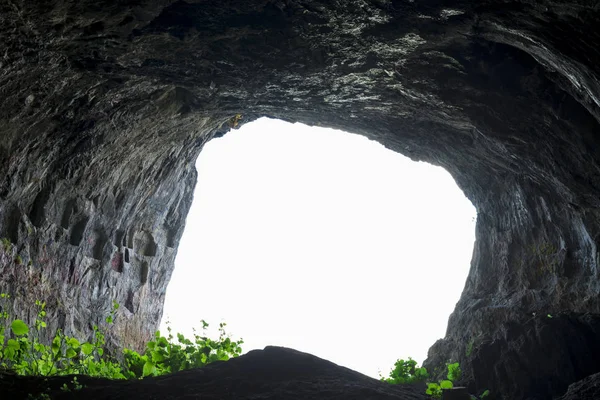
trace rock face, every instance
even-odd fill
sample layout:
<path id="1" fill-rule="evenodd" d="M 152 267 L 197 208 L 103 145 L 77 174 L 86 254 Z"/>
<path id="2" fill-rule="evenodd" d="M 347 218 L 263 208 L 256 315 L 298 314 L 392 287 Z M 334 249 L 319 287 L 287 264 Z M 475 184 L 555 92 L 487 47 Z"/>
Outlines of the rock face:
<path id="1" fill-rule="evenodd" d="M 165 376 L 133 381 L 116 381 L 79 377 L 79 382 L 85 386 L 82 390 L 66 392 L 59 389 L 64 383 L 72 388 L 72 377 L 55 377 L 45 381 L 41 378 L 5 376 L 0 372 L 0 392 L 12 400 L 26 400 L 29 394 L 36 394 L 50 389 L 51 398 L 55 400 L 80 399 L 92 400 L 169 399 L 242 400 L 270 399 L 285 400 L 425 400 L 431 397 L 425 395 L 425 385 L 390 385 L 311 355 L 290 349 L 278 347 L 268 347 L 263 350 L 254 350 L 245 355 L 226 362 L 216 362 L 200 369 L 188 370 Z"/>
<path id="2" fill-rule="evenodd" d="M 591 399 L 595 399 L 600 397 L 600 374 L 594 374 L 582 380 L 570 385 L 566 393 L 557 400 L 570 400 Z"/>
<path id="3" fill-rule="evenodd" d="M 121 304 L 111 344 L 139 348 L 159 323 L 164 296 L 195 183 L 194 162 L 205 142 L 261 115 L 360 133 L 416 160 L 423 160 L 447 168 L 478 210 L 474 257 L 464 291 L 450 319 L 446 337 L 431 348 L 426 365 L 432 371 L 450 360 L 462 363 L 466 383 L 474 393 L 488 388 L 499 398 L 545 399 L 565 392 L 570 384 L 600 370 L 600 361 L 588 335 L 596 335 L 600 300 L 598 237 L 600 230 L 600 70 L 598 5 L 582 0 L 554 1 L 348 0 L 174 1 L 168 0 L 45 2 L 13 1 L 0 4 L 0 237 L 7 239 L 0 257 L 0 290 L 13 294 L 12 312 L 34 319 L 33 298 L 47 298 L 51 330 L 58 326 L 83 339 L 91 334 L 91 324 L 101 324 L 115 300 Z M 543 369 L 532 368 L 536 358 L 553 365 Z M 557 322 L 538 319 L 548 314 L 559 316 Z M 548 356 L 557 348 L 561 359 Z M 569 337 L 581 345 L 568 347 Z"/>

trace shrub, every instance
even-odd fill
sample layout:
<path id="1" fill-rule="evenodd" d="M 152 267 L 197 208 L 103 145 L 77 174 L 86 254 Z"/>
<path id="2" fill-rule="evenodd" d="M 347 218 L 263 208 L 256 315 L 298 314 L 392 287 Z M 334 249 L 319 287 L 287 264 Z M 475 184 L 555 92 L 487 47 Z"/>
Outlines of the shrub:
<path id="1" fill-rule="evenodd" d="M 397 360 L 388 378 L 381 377 L 380 380 L 392 384 L 407 384 L 426 381 L 429 375 L 425 367 L 418 367 L 416 361 L 409 357 L 407 361 L 402 359 Z M 447 379 L 437 382 L 428 382 L 427 385 L 426 393 L 434 398 L 441 398 L 443 389 L 449 389 L 453 388 L 455 382 L 459 380 L 462 374 L 459 363 L 447 364 Z M 482 394 L 482 399 L 490 393 L 487 391 Z"/>
<path id="2" fill-rule="evenodd" d="M 451 364 L 447 364 L 448 373 L 447 374 L 447 380 L 442 380 L 438 383 L 432 382 L 428 383 L 426 393 L 430 395 L 434 398 L 441 398 L 442 393 L 443 389 L 452 389 L 456 381 L 460 379 L 462 372 L 460 368 L 459 363 L 453 363 Z"/>
<path id="3" fill-rule="evenodd" d="M 93 341 L 81 343 L 76 339 L 65 335 L 59 328 L 49 346 L 39 342 L 40 332 L 47 327 L 44 320 L 46 316 L 46 303 L 38 300 L 35 304 L 39 309 L 33 329 L 29 327 L 22 319 L 13 319 L 10 325 L 11 338 L 6 337 L 4 323 L 0 323 L 0 368 L 11 370 L 20 375 L 39 375 L 43 376 L 80 374 L 115 379 L 129 379 L 160 375 L 203 366 L 209 363 L 220 360 L 224 361 L 240 355 L 242 340 L 232 341 L 225 331 L 225 323 L 220 324 L 218 340 L 214 340 L 194 333 L 194 342 L 178 333 L 176 343 L 168 326 L 168 337 L 162 336 L 157 330 L 154 340 L 147 343 L 145 353 L 141 355 L 133 350 L 124 349 L 124 365 L 108 358 L 104 350 L 105 336 L 98 326 L 93 327 L 94 337 Z M 119 305 L 113 301 L 113 309 L 105 321 L 109 325 L 113 323 Z M 72 387 L 66 386 L 62 390 L 79 390 L 81 386 L 76 379 L 72 382 Z M 9 320 L 10 316 L 7 311 L 1 311 L 0 320 Z M 0 299 L 6 299 L 11 296 L 0 293 Z M 202 321 L 204 331 L 210 325 Z"/>
<path id="4" fill-rule="evenodd" d="M 154 340 L 147 343 L 145 353 L 141 355 L 134 351 L 125 348 L 124 352 L 128 378 L 141 378 L 147 376 L 156 376 L 176 372 L 187 369 L 202 367 L 214 361 L 226 361 L 241 354 L 242 350 L 240 346 L 243 342 L 242 340 L 232 341 L 225 332 L 226 323 L 220 323 L 218 340 L 213 340 L 205 336 L 200 336 L 194 331 L 194 341 L 189 340 L 180 333 L 176 333 L 177 341 L 175 341 L 171 328 L 167 327 L 168 337 L 161 336 L 160 331 L 156 332 Z M 203 332 L 207 329 L 209 324 L 202 320 Z"/>
<path id="5" fill-rule="evenodd" d="M 408 360 L 399 359 L 396 362 L 393 369 L 391 370 L 388 378 L 380 377 L 382 381 L 393 384 L 407 384 L 416 382 L 425 381 L 429 376 L 426 368 L 417 366 L 417 362 L 409 357 Z"/>
<path id="6" fill-rule="evenodd" d="M 47 327 L 45 320 L 46 313 L 45 309 L 46 303 L 38 300 L 34 303 L 38 308 L 38 313 L 32 330 L 23 320 L 13 319 L 10 328 L 13 338 L 6 340 L 4 325 L 0 326 L 0 367 L 11 370 L 20 375 L 39 375 L 43 376 L 58 375 L 81 374 L 114 378 L 124 378 L 119 365 L 103 357 L 104 353 L 103 347 L 105 343 L 104 334 L 94 325 L 94 341 L 81 343 L 76 339 L 63 334 L 61 330 L 57 330 L 50 345 L 45 345 L 39 341 L 41 331 Z M 6 310 L 2 316 L 5 320 L 10 318 Z M 7 294 L 1 294 L 0 298 L 9 298 Z M 110 317 L 117 309 L 116 303 Z"/>

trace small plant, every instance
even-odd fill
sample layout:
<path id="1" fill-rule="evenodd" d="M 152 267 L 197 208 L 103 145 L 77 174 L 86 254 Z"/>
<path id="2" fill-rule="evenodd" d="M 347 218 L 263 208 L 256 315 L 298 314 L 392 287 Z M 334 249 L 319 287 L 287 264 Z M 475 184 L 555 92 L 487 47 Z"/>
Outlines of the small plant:
<path id="1" fill-rule="evenodd" d="M 392 384 L 405 384 L 424 381 L 429 377 L 427 370 L 423 367 L 418 367 L 416 361 L 409 357 L 408 360 L 398 359 L 394 365 L 394 367 L 390 372 L 388 378 L 385 378 L 380 375 L 380 380 Z"/>
<path id="2" fill-rule="evenodd" d="M 467 345 L 466 350 L 466 356 L 469 357 L 472 353 L 475 339 L 473 338 L 472 338 Z"/>
<path id="3" fill-rule="evenodd" d="M 23 263 L 22 257 L 19 255 L 17 255 L 14 260 L 15 264 L 20 265 L 24 264 Z"/>
<path id="4" fill-rule="evenodd" d="M 243 118 L 241 114 L 237 114 L 228 120 L 228 126 L 232 129 L 237 129 L 239 125 L 239 123 L 242 119 Z"/>
<path id="5" fill-rule="evenodd" d="M 51 400 L 51 398 L 49 394 L 47 393 L 39 393 L 35 395 L 31 394 L 28 395 L 27 400 Z"/>
<path id="6" fill-rule="evenodd" d="M 486 389 L 479 397 L 481 398 L 479 399 L 485 399 L 490 395 L 490 391 Z"/>
<path id="7" fill-rule="evenodd" d="M 205 336 L 200 336 L 194 331 L 194 341 L 189 340 L 179 333 L 176 336 L 178 341 L 175 341 L 171 328 L 167 325 L 168 336 L 164 337 L 157 331 L 154 340 L 147 343 L 145 353 L 141 355 L 128 349 L 123 350 L 127 367 L 127 377 L 132 378 L 142 378 L 148 376 L 157 376 L 192 368 L 199 368 L 215 361 L 226 361 L 241 354 L 242 350 L 240 346 L 243 342 L 242 340 L 232 341 L 225 331 L 226 323 L 221 323 L 219 327 L 219 340 L 213 340 Z M 202 327 L 203 331 L 208 328 L 209 324 L 202 320 Z"/>
<path id="8" fill-rule="evenodd" d="M 5 252 L 10 252 L 12 248 L 12 244 L 10 240 L 8 238 L 4 237 L 5 238 L 1 238 L 0 241 L 1 242 L 3 247 L 4 247 Z"/>
<path id="9" fill-rule="evenodd" d="M 429 376 L 425 367 L 418 367 L 416 361 L 409 357 L 407 361 L 400 359 L 395 363 L 394 368 L 390 373 L 389 378 L 381 377 L 379 380 L 393 384 L 408 384 L 418 382 L 426 381 Z M 462 371 L 458 363 L 450 363 L 446 365 L 447 369 L 447 379 L 436 382 L 428 382 L 427 385 L 426 393 L 434 398 L 441 398 L 444 389 L 450 389 L 454 387 L 454 382 L 458 381 L 462 375 Z"/>
<path id="10" fill-rule="evenodd" d="M 71 380 L 72 388 L 68 386 L 65 382 L 61 388 L 62 391 L 69 392 L 73 390 L 73 391 L 77 391 L 83 389 L 84 386 L 78 382 L 78 381 L 77 377 L 73 377 L 72 382 Z"/>
<path id="11" fill-rule="evenodd" d="M 458 381 L 461 377 L 462 375 L 462 371 L 460 367 L 458 362 L 457 363 L 447 364 L 448 370 L 447 378 L 451 381 L 454 382 Z"/>
<path id="12" fill-rule="evenodd" d="M 447 374 L 447 380 L 442 380 L 438 383 L 432 382 L 427 384 L 426 394 L 430 395 L 434 398 L 441 398 L 444 389 L 451 389 L 454 387 L 454 383 L 461 378 L 462 372 L 460 368 L 459 363 L 453 363 L 451 364 L 447 364 L 448 373 Z"/>

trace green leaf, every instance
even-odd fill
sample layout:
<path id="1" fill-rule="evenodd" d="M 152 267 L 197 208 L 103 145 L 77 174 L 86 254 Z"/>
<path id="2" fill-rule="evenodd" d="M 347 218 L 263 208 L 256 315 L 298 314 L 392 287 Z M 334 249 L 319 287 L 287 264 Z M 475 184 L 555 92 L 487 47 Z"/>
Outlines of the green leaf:
<path id="1" fill-rule="evenodd" d="M 77 352 L 72 348 L 68 348 L 66 351 L 66 357 L 69 358 L 74 358 L 77 354 Z"/>
<path id="2" fill-rule="evenodd" d="M 462 369 L 461 371 L 458 361 L 457 363 L 447 364 L 448 372 L 447 376 L 448 380 L 453 381 L 453 382 L 459 380 L 462 374 Z"/>
<path id="3" fill-rule="evenodd" d="M 51 347 L 53 354 L 57 354 L 60 349 L 61 341 L 60 337 L 57 336 L 53 339 Z"/>
<path id="4" fill-rule="evenodd" d="M 27 325 L 24 321 L 20 320 L 14 320 L 11 325 L 12 332 L 17 336 L 22 336 L 28 333 L 29 329 Z"/>
<path id="5" fill-rule="evenodd" d="M 85 355 L 89 355 L 93 352 L 94 348 L 94 347 L 92 344 L 88 343 L 83 343 L 81 346 L 81 350 Z"/>
<path id="6" fill-rule="evenodd" d="M 9 339 L 7 343 L 7 348 L 15 350 L 18 350 L 20 347 L 19 343 L 17 340 L 13 339 Z"/>
<path id="7" fill-rule="evenodd" d="M 440 385 L 439 385 L 436 383 L 428 383 L 428 388 L 427 386 L 426 394 L 434 396 L 440 392 Z"/>
<path id="8" fill-rule="evenodd" d="M 440 383 L 440 388 L 443 389 L 452 389 L 453 387 L 453 383 L 451 381 L 447 380 L 442 380 Z"/>
<path id="9" fill-rule="evenodd" d="M 143 369 L 143 374 L 144 378 L 146 376 L 154 375 L 153 374 L 155 370 L 155 364 L 152 362 L 148 361 L 144 364 Z"/>

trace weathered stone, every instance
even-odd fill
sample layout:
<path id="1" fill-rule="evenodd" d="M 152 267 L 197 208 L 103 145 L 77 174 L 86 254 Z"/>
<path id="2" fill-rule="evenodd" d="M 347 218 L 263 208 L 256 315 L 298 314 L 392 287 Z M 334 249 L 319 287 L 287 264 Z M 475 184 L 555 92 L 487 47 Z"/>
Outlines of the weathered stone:
<path id="1" fill-rule="evenodd" d="M 600 398 L 600 373 L 598 373 L 585 378 L 585 379 L 574 383 L 570 385 L 566 393 L 556 400 L 573 400 L 592 399 L 596 399 Z"/>
<path id="2" fill-rule="evenodd" d="M 598 249 L 600 192 L 600 92 L 599 11 L 593 2 L 425 0 L 269 1 L 198 1 L 140 0 L 135 2 L 59 1 L 32 2 L 17 0 L 0 4 L 0 233 L 15 245 L 0 254 L 0 289 L 14 295 L 10 310 L 31 321 L 34 317 L 33 299 L 47 299 L 51 330 L 59 327 L 81 339 L 90 336 L 92 324 L 102 324 L 114 300 L 121 303 L 110 345 L 140 348 L 156 328 L 195 183 L 194 162 L 205 142 L 262 115 L 360 133 L 416 160 L 423 160 L 445 167 L 477 208 L 476 245 L 466 287 L 449 321 L 446 337 L 431 348 L 426 367 L 440 372 L 448 360 L 461 362 L 469 389 L 492 389 L 497 398 L 514 399 L 515 392 L 532 399 L 562 394 L 567 385 L 600 370 L 600 360 L 579 369 L 575 365 L 588 355 L 578 346 L 561 362 L 570 377 L 532 370 L 521 388 L 514 389 L 521 373 L 515 366 L 564 345 L 564 334 L 542 338 L 528 335 L 531 315 L 575 315 L 600 313 Z M 558 326 L 576 337 L 597 331 L 589 321 L 575 316 L 577 322 Z M 540 378 L 560 382 L 537 394 Z M 506 349 L 520 348 L 523 341 L 529 344 L 524 354 Z"/>
<path id="3" fill-rule="evenodd" d="M 600 319 L 598 315 L 537 314 L 524 317 L 521 321 L 510 321 L 501 326 L 501 330 L 493 341 L 485 340 L 474 345 L 472 360 L 473 382 L 490 382 L 487 387 L 473 388 L 472 392 L 479 393 L 488 388 L 492 394 L 500 392 L 507 397 L 518 399 L 532 398 L 549 399 L 557 393 L 565 393 L 570 383 L 597 372 L 600 353 Z M 511 382 L 504 381 L 503 385 L 497 386 L 498 377 L 510 378 Z"/>
<path id="4" fill-rule="evenodd" d="M 451 389 L 444 389 L 442 393 L 442 400 L 472 400 L 471 396 L 465 387 L 454 387 Z"/>

